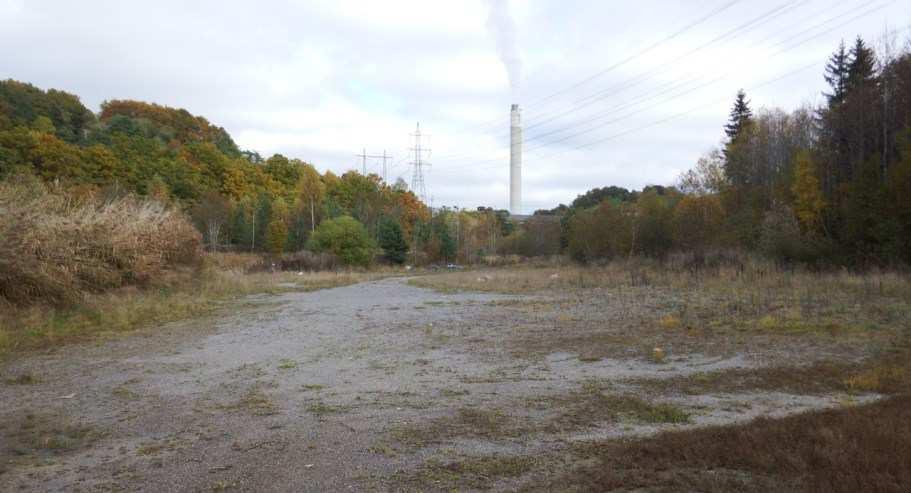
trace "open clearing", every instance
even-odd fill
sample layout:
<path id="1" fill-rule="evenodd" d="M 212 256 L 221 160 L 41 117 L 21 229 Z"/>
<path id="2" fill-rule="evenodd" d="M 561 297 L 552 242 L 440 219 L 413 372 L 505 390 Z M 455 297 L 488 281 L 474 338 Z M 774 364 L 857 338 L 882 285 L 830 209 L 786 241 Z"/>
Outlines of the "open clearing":
<path id="1" fill-rule="evenodd" d="M 846 415 L 819 413 L 769 421 L 807 411 L 849 408 L 851 424 L 898 421 L 907 404 L 908 281 L 898 276 L 758 276 L 754 278 L 650 278 L 646 273 L 604 273 L 600 278 L 578 268 L 454 273 L 413 279 L 391 278 L 325 290 L 247 297 L 236 311 L 199 321 L 165 325 L 122 338 L 15 357 L 0 365 L 0 491 L 135 491 L 540 490 L 637 489 L 804 489 L 821 480 L 801 474 L 799 450 L 787 449 L 793 468 L 775 466 L 776 454 L 743 461 L 726 460 L 746 454 L 741 444 L 812 429 L 817 419 L 834 427 Z M 908 447 L 908 425 L 888 433 L 893 438 L 864 447 Z M 911 469 L 898 450 L 899 464 L 864 463 L 857 467 L 889 468 L 890 481 Z M 699 444 L 698 452 L 674 454 L 688 444 Z M 613 470 L 604 457 L 618 457 Z"/>

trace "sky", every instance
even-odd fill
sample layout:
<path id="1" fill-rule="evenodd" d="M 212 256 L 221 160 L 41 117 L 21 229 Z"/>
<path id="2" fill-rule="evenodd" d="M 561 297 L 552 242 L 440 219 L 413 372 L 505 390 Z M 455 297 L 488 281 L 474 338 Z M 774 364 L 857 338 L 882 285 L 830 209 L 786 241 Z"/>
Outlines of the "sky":
<path id="1" fill-rule="evenodd" d="M 842 39 L 850 43 L 859 34 L 875 47 L 906 45 L 911 31 L 911 0 L 719 0 L 697 1 L 640 0 L 636 2 L 566 0 L 202 1 L 100 1 L 0 0 L 0 76 L 75 93 L 94 112 L 105 99 L 134 99 L 183 108 L 227 129 L 240 147 L 266 156 L 277 153 L 313 163 L 320 171 L 360 169 L 362 148 L 370 155 L 388 153 L 387 180 L 412 182 L 416 124 L 421 124 L 427 200 L 438 206 L 506 208 L 508 203 L 509 110 L 512 103 L 521 105 L 524 125 L 523 213 L 567 203 L 591 188 L 612 185 L 637 189 L 650 184 L 670 184 L 723 138 L 722 128 L 738 88 L 745 89 L 754 109 L 779 107 L 786 110 L 821 104 L 825 61 Z M 383 173 L 380 159 L 367 159 L 368 172 Z"/>

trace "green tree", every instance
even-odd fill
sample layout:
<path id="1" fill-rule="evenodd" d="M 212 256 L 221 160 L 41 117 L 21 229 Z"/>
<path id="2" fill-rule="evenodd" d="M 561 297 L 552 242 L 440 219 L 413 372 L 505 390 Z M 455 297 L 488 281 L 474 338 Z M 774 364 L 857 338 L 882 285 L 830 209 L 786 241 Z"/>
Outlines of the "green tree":
<path id="1" fill-rule="evenodd" d="M 350 265 L 367 266 L 372 262 L 376 247 L 375 243 L 362 223 L 349 216 L 342 216 L 337 218 L 324 221 L 318 226 L 308 242 L 308 248 L 317 252 L 328 252 L 337 256 L 343 264 Z"/>
<path id="2" fill-rule="evenodd" d="M 849 68 L 850 59 L 843 40 L 838 49 L 830 58 L 828 63 L 825 68 L 825 73 L 824 78 L 831 88 L 831 92 L 823 94 L 827 99 L 829 107 L 834 107 L 844 102 L 848 89 Z"/>
<path id="3" fill-rule="evenodd" d="M 449 226 L 446 222 L 442 222 L 437 232 L 439 240 L 439 251 L 441 259 L 445 261 L 450 261 L 455 257 L 457 248 L 456 240 L 453 236 Z"/>
<path id="4" fill-rule="evenodd" d="M 875 83 L 875 78 L 876 56 L 873 50 L 869 48 L 861 37 L 857 37 L 855 44 L 852 48 L 850 53 L 851 57 L 847 72 L 848 78 L 847 83 L 849 92 L 863 87 L 868 87 Z"/>
<path id="5" fill-rule="evenodd" d="M 745 91 L 741 89 L 737 93 L 734 105 L 731 111 L 729 121 L 724 128 L 726 134 L 730 142 L 735 142 L 741 133 L 752 121 L 752 112 L 749 106 L 749 101 L 747 101 Z"/>
<path id="6" fill-rule="evenodd" d="M 56 134 L 56 129 L 52 120 L 46 116 L 42 115 L 37 117 L 36 117 L 32 123 L 31 127 L 37 131 L 44 133 L 51 134 Z"/>
<path id="7" fill-rule="evenodd" d="M 388 260 L 396 264 L 404 264 L 408 251 L 408 245 L 404 237 L 400 224 L 396 221 L 390 218 L 385 218 L 380 222 L 379 231 L 379 247 L 382 248 L 385 255 Z"/>

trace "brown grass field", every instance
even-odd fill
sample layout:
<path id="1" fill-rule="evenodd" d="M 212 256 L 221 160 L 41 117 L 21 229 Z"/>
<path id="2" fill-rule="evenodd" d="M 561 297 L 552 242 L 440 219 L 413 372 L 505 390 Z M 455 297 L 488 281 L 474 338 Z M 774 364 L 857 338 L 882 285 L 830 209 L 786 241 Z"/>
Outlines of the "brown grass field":
<path id="1" fill-rule="evenodd" d="M 518 301 L 502 302 L 503 308 L 513 312 L 512 330 L 501 340 L 512 356 L 537 361 L 556 351 L 577 355 L 580 361 L 593 363 L 631 357 L 655 361 L 696 354 L 724 356 L 751 354 L 762 364 L 740 368 L 720 369 L 679 376 L 630 377 L 618 388 L 615 379 L 588 382 L 580 390 L 492 410 L 467 412 L 417 430 L 398 430 L 405 443 L 484 436 L 493 441 L 537 434 L 554 429 L 582 429 L 613 420 L 666 423 L 689 421 L 685 410 L 641 400 L 645 395 L 692 399 L 716 395 L 843 395 L 843 406 L 782 417 L 761 416 L 735 425 L 659 428 L 657 435 L 575 441 L 551 453 L 513 456 L 460 457 L 428 461 L 418 473 L 400 478 L 408 486 L 434 482 L 460 489 L 507 483 L 528 491 L 903 491 L 911 481 L 911 427 L 907 418 L 911 395 L 911 284 L 906 274 L 887 272 L 818 272 L 784 270 L 758 261 L 706 270 L 674 269 L 636 260 L 591 268 L 569 266 L 456 272 L 417 278 L 409 282 L 445 293 L 477 291 L 523 295 Z M 516 418 L 521 407 L 562 410 L 545 418 Z M 852 396 L 877 395 L 871 403 L 855 404 Z"/>
<path id="2" fill-rule="evenodd" d="M 6 479 L 27 486 L 33 474 L 52 474 L 37 459 L 85 457 L 120 439 L 141 445 L 121 449 L 113 467 L 133 470 L 137 480 L 121 478 L 111 485 L 121 489 L 166 483 L 171 474 L 183 474 L 195 487 L 269 489 L 276 474 L 289 484 L 342 485 L 368 491 L 905 491 L 911 479 L 911 280 L 905 272 L 794 271 L 753 259 L 701 268 L 633 259 L 600 266 L 542 265 L 436 273 L 423 271 L 393 280 L 397 272 L 305 273 L 260 271 L 260 258 L 238 254 L 208 255 L 200 268 L 159 288 L 130 286 L 88 296 L 80 308 L 26 308 L 4 313 L 2 335 L 12 362 L 0 381 L 4 389 L 30 402 L 10 411 L 0 433 L 11 445 L 0 452 L 7 460 Z M 203 331 L 214 338 L 166 330 L 172 336 L 153 338 L 162 322 L 207 314 L 217 317 L 226 308 L 233 316 Z M 182 408 L 168 408 L 164 426 L 153 389 L 168 389 L 174 379 L 201 387 L 203 398 L 188 397 Z M 146 368 L 123 362 L 109 371 L 107 346 L 144 353 Z M 75 415 L 70 401 L 41 397 L 67 394 L 66 381 L 92 378 Z M 166 439 L 145 429 L 193 422 L 205 439 L 176 434 Z M 275 304 L 259 304 L 245 316 L 244 295 L 277 293 Z M 33 359 L 30 351 L 79 342 L 74 360 L 63 350 Z M 268 468 L 288 458 L 316 465 L 313 472 Z M 246 437 L 243 444 L 210 434 L 214 421 Z M 187 461 L 215 457 L 204 474 L 186 472 Z M 129 414 L 132 425 L 109 421 L 112 408 Z M 103 461 L 85 474 L 95 479 L 107 476 Z M 120 337 L 134 328 L 151 338 Z M 187 367 L 172 362 L 180 351 Z M 339 290 L 291 294 L 341 286 Z"/>

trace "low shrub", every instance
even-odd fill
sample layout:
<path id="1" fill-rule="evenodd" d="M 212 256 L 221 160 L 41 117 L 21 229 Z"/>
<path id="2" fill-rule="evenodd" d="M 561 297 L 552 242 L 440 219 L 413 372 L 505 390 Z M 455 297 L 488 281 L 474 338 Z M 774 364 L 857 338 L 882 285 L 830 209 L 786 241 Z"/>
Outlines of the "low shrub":
<path id="1" fill-rule="evenodd" d="M 337 268 L 339 264 L 338 258 L 334 255 L 330 253 L 316 253 L 305 250 L 297 252 L 283 255 L 274 262 L 277 268 L 284 271 L 308 271 L 312 272 L 333 270 Z"/>

